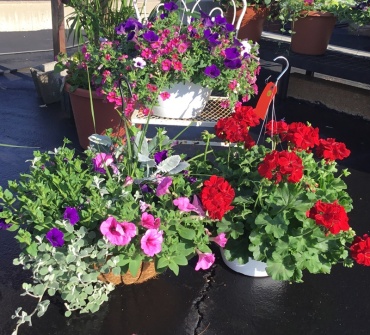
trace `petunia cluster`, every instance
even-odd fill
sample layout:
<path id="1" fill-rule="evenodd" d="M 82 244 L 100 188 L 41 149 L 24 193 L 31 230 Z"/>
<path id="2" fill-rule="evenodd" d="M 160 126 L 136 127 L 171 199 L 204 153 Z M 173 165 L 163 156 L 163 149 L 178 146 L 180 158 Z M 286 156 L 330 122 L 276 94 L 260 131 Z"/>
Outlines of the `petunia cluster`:
<path id="1" fill-rule="evenodd" d="M 60 54 L 57 68 L 67 69 L 72 76 L 66 79 L 75 88 L 73 81 L 82 75 L 86 77 L 86 70 L 88 70 L 92 88 L 99 94 L 118 107 L 124 105 L 126 117 L 130 116 L 135 108 L 141 108 L 144 114 L 149 114 L 159 99 L 166 100 L 170 97 L 169 89 L 176 83 L 192 83 L 221 92 L 230 99 L 222 102 L 224 108 L 232 107 L 241 99 L 245 102 L 258 92 L 256 81 L 260 66 L 258 54 L 259 45 L 248 41 L 240 41 L 235 36 L 235 27 L 219 14 L 212 17 L 200 11 L 200 18 L 186 13 L 173 2 L 167 2 L 161 8 L 162 14 L 157 18 L 144 24 L 132 17 L 115 27 L 116 41 L 103 40 L 99 47 L 90 43 L 81 48 L 81 53 L 71 59 Z M 125 91 L 122 102 L 119 79 L 123 76 L 127 77 L 132 87 L 132 95 Z"/>

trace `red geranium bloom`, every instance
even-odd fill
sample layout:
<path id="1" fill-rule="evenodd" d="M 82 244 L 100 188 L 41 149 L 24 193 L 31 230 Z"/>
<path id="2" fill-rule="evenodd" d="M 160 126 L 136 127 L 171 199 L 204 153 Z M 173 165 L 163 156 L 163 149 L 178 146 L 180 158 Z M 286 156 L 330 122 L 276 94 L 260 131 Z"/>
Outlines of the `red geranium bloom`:
<path id="1" fill-rule="evenodd" d="M 353 242 L 350 248 L 351 253 L 351 257 L 359 264 L 365 265 L 366 266 L 370 266 L 370 237 L 366 234 L 364 234 L 362 238 L 358 236 L 355 237 Z"/>
<path id="2" fill-rule="evenodd" d="M 288 130 L 288 124 L 284 121 L 274 121 L 272 120 L 268 122 L 266 126 L 266 133 L 271 136 L 279 135 L 283 138 L 284 137 Z"/>
<path id="3" fill-rule="evenodd" d="M 231 117 L 241 122 L 245 123 L 248 127 L 255 126 L 259 125 L 260 121 L 260 119 L 257 115 L 254 110 L 251 106 L 246 106 L 240 105 L 235 107 L 235 112 Z"/>
<path id="4" fill-rule="evenodd" d="M 350 150 L 347 149 L 344 143 L 340 142 L 336 142 L 334 138 L 327 138 L 326 140 L 324 139 L 320 139 L 319 141 L 319 145 L 316 149 L 316 153 L 318 157 L 326 159 L 328 161 L 342 160 L 350 155 Z"/>
<path id="5" fill-rule="evenodd" d="M 230 210 L 234 208 L 231 204 L 235 196 L 235 192 L 231 186 L 224 178 L 213 175 L 210 179 L 204 182 L 204 186 L 200 194 L 201 200 L 204 208 L 208 211 L 208 215 L 213 219 L 221 220 L 225 213 Z"/>
<path id="6" fill-rule="evenodd" d="M 301 158 L 297 156 L 294 152 L 283 151 L 279 152 L 273 151 L 266 155 L 262 163 L 258 167 L 258 171 L 261 176 L 266 178 L 270 180 L 274 179 L 277 184 L 285 177 L 287 181 L 292 183 L 296 183 L 300 181 L 303 175 L 303 166 Z"/>
<path id="7" fill-rule="evenodd" d="M 339 205 L 337 201 L 333 203 L 325 203 L 320 200 L 315 203 L 315 205 L 308 211 L 307 216 L 310 218 L 315 220 L 317 224 L 322 225 L 329 230 L 332 234 L 337 234 L 341 231 L 345 231 L 349 230 L 348 217 L 343 206 Z"/>
<path id="8" fill-rule="evenodd" d="M 228 118 L 219 119 L 215 127 L 216 136 L 217 136 L 221 139 L 232 143 L 243 142 L 245 133 L 247 133 L 247 126 L 243 123 L 238 122 L 238 121 L 233 118 L 230 117 Z"/>
<path id="9" fill-rule="evenodd" d="M 288 128 L 288 132 L 281 139 L 286 140 L 291 143 L 291 145 L 300 150 L 307 150 L 314 147 L 314 146 L 319 144 L 319 128 L 313 128 L 312 126 L 308 126 L 303 123 L 299 122 L 292 122 Z"/>

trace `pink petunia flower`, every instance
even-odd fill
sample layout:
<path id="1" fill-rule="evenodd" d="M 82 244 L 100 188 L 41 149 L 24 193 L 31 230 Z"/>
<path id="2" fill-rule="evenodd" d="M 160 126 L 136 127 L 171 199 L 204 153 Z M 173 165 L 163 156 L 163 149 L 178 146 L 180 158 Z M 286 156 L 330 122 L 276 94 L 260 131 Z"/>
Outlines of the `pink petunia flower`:
<path id="1" fill-rule="evenodd" d="M 141 201 L 139 201 L 140 207 L 141 212 L 145 212 L 147 208 L 149 208 L 152 206 L 148 204 L 143 201 L 139 200 Z"/>
<path id="2" fill-rule="evenodd" d="M 141 217 L 141 225 L 146 228 L 151 229 L 158 229 L 160 225 L 160 218 L 154 218 L 154 216 L 146 212 L 144 212 Z"/>
<path id="3" fill-rule="evenodd" d="M 128 222 L 119 222 L 113 217 L 109 217 L 101 223 L 100 228 L 102 235 L 106 237 L 108 241 L 115 245 L 120 245 L 122 246 L 127 245 L 136 234 L 136 227 L 134 223 Z"/>
<path id="4" fill-rule="evenodd" d="M 158 197 L 163 195 L 170 192 L 168 190 L 172 182 L 172 178 L 168 177 L 165 177 L 159 184 L 156 191 L 156 194 Z"/>
<path id="5" fill-rule="evenodd" d="M 214 242 L 220 246 L 220 247 L 224 248 L 228 240 L 225 233 L 220 233 L 219 235 L 213 238 L 210 238 L 210 240 Z"/>
<path id="6" fill-rule="evenodd" d="M 195 208 L 190 202 L 189 198 L 185 197 L 180 197 L 178 198 L 173 200 L 173 204 L 178 207 L 179 210 L 183 212 L 189 212 L 195 209 Z"/>
<path id="7" fill-rule="evenodd" d="M 162 61 L 161 66 L 162 70 L 165 71 L 170 71 L 171 67 L 171 61 L 167 59 L 166 59 Z"/>
<path id="8" fill-rule="evenodd" d="M 126 187 L 133 184 L 134 181 L 132 177 L 128 176 L 125 178 L 125 183 L 124 181 L 123 187 Z"/>
<path id="9" fill-rule="evenodd" d="M 144 235 L 141 240 L 141 248 L 147 256 L 153 257 L 154 255 L 159 253 L 162 249 L 163 235 L 163 231 L 159 231 L 158 229 L 148 229 Z"/>
<path id="10" fill-rule="evenodd" d="M 161 92 L 160 95 L 161 99 L 164 101 L 170 98 L 170 93 L 168 92 Z"/>
<path id="11" fill-rule="evenodd" d="M 197 251 L 199 258 L 195 268 L 196 272 L 197 271 L 201 269 L 206 270 L 210 268 L 213 264 L 215 261 L 215 255 L 212 253 L 203 253 L 197 250 Z"/>

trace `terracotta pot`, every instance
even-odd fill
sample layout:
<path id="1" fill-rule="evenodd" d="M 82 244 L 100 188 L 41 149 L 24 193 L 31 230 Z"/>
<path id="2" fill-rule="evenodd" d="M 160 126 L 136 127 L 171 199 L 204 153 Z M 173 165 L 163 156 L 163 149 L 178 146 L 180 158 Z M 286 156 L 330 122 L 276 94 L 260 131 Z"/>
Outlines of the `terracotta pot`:
<path id="1" fill-rule="evenodd" d="M 264 23 L 269 11 L 268 8 L 262 7 L 258 8 L 258 9 L 253 6 L 248 6 L 246 12 L 242 21 L 238 35 L 238 39 L 247 39 L 256 42 L 260 40 L 262 34 L 263 28 Z M 234 12 L 234 8 L 229 8 L 225 15 L 226 20 L 230 23 L 232 23 L 233 16 Z M 236 12 L 235 26 L 239 19 L 242 9 L 237 9 Z"/>
<path id="2" fill-rule="evenodd" d="M 95 120 L 95 128 L 92 116 L 89 91 L 84 89 L 79 88 L 73 92 L 70 92 L 70 85 L 66 83 L 65 88 L 69 94 L 76 126 L 80 145 L 82 148 L 86 149 L 89 144 L 88 137 L 95 133 L 100 134 L 104 134 L 106 129 L 111 128 L 113 129 L 113 134 L 117 136 L 123 137 L 125 134 L 123 123 L 118 111 L 114 108 L 114 104 L 104 101 L 104 98 L 99 96 L 94 92 L 92 92 L 92 96 Z"/>
<path id="3" fill-rule="evenodd" d="M 156 276 L 157 274 L 155 268 L 154 262 L 143 262 L 136 276 L 132 276 L 130 272 L 123 275 L 115 275 L 111 272 L 107 274 L 100 274 L 98 277 L 99 280 L 117 285 L 123 284 L 127 285 L 132 284 L 137 284 L 142 283 Z"/>
<path id="4" fill-rule="evenodd" d="M 321 55 L 325 53 L 328 45 L 336 22 L 336 18 L 333 14 L 314 11 L 309 11 L 307 16 L 300 18 L 294 22 L 292 28 L 293 32 L 291 40 L 291 50 L 296 53 L 308 55 Z"/>

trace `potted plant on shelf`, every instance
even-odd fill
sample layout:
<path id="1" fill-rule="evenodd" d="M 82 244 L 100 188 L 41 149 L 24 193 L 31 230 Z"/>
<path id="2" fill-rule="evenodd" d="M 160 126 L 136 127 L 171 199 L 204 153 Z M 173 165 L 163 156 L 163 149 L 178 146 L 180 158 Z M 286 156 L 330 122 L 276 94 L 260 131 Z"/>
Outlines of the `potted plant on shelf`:
<path id="1" fill-rule="evenodd" d="M 255 42 L 259 41 L 261 37 L 265 20 L 269 17 L 273 16 L 275 11 L 274 10 L 276 2 L 275 0 L 255 0 L 251 1 L 246 1 L 246 10 L 242 20 L 240 28 L 238 34 L 238 38 L 251 40 Z M 230 0 L 221 0 L 220 2 L 221 8 L 225 11 L 225 16 L 229 22 L 237 22 L 241 14 L 242 16 L 242 11 L 244 4 L 242 0 L 238 0 L 234 1 Z"/>
<path id="2" fill-rule="evenodd" d="M 246 102 L 257 90 L 256 79 L 259 68 L 258 45 L 236 39 L 234 27 L 219 15 L 213 19 L 202 13 L 199 18 L 194 18 L 190 25 L 181 25 L 182 11 L 177 10 L 177 4 L 167 2 L 163 7 L 163 13 L 153 22 L 143 24 L 131 17 L 116 27 L 117 39 L 113 41 L 103 40 L 98 48 L 91 43 L 83 47 L 78 57 L 69 58 L 62 54 L 56 67 L 60 70 L 67 69 L 70 75 L 67 79 L 72 88 L 79 87 L 82 76 L 85 84 L 89 84 L 87 74 L 89 74 L 91 87 L 113 105 L 122 106 L 122 101 L 118 82 L 122 75 L 127 77 L 132 86 L 132 97 L 126 91 L 125 102 L 125 113 L 128 118 L 136 108 L 141 108 L 145 114 L 153 112 L 162 113 L 160 104 L 166 104 L 166 100 L 172 101 L 172 97 L 186 95 L 192 99 L 205 91 L 205 100 L 212 90 L 222 90 L 231 102 L 225 101 L 222 107 L 226 108 L 233 107 L 240 97 Z M 195 111 L 199 111 L 205 102 L 200 99 L 200 107 L 191 107 L 181 110 L 172 107 L 172 113 L 167 117 L 177 117 L 190 118 L 195 116 Z M 185 89 L 185 93 L 177 93 L 179 89 Z M 196 91 L 190 91 L 195 84 Z M 181 103 L 182 107 L 186 107 L 187 103 Z"/>
<path id="3" fill-rule="evenodd" d="M 226 235 L 228 241 L 222 251 L 225 260 L 232 263 L 232 268 L 243 272 L 237 264 L 248 264 L 249 259 L 266 263 L 263 270 L 253 265 L 252 274 L 260 275 L 263 271 L 274 279 L 301 282 L 305 272 L 315 273 L 329 273 L 334 264 L 341 263 L 345 266 L 353 266 L 353 258 L 360 264 L 370 266 L 370 259 L 367 254 L 370 239 L 367 235 L 355 238 L 355 232 L 350 227 L 347 212 L 352 209 L 352 200 L 346 191 L 346 185 L 343 179 L 350 173 L 345 169 L 341 171 L 337 168 L 336 160 L 346 158 L 350 153 L 346 146 L 332 138 L 324 139 L 319 137 L 319 129 L 307 124 L 296 122 L 289 124 L 283 121 L 270 121 L 266 127 L 266 143 L 256 144 L 250 133 L 250 128 L 258 125 L 260 121 L 252 108 L 245 106 L 237 106 L 234 114 L 227 118 L 220 119 L 214 128 L 218 138 L 231 144 L 226 150 L 212 150 L 207 146 L 202 160 L 190 160 L 191 166 L 189 172 L 198 178 L 198 183 L 202 186 L 204 174 L 224 177 L 224 183 L 213 182 L 213 190 L 223 190 L 218 195 L 202 192 L 200 197 L 201 203 L 215 221 L 218 231 Z M 207 144 L 216 136 L 205 131 L 204 140 Z M 225 202 L 227 211 L 214 211 Z M 233 196 L 231 203 L 228 195 Z"/>
<path id="4" fill-rule="evenodd" d="M 291 45 L 291 50 L 300 54 L 315 55 L 320 55 L 325 53 L 333 31 L 336 21 L 341 21 L 350 20 L 355 0 L 342 0 L 338 1 L 328 0 L 278 0 L 279 14 L 279 18 L 282 22 L 284 31 L 286 23 L 291 23 L 291 29 L 288 31 L 292 34 Z"/>
<path id="5" fill-rule="evenodd" d="M 13 232 L 22 252 L 14 262 L 32 273 L 32 283 L 23 283 L 24 293 L 37 299 L 37 305 L 32 314 L 17 308 L 14 316 L 18 321 L 14 335 L 23 323 L 31 323 L 31 318 L 35 313 L 42 317 L 49 305 L 49 296 L 59 294 L 64 303 L 66 316 L 77 310 L 83 313 L 93 313 L 105 302 L 116 284 L 140 283 L 170 268 L 177 276 L 180 266 L 187 265 L 190 258 L 199 256 L 195 270 L 208 269 L 216 259 L 209 247 L 212 242 L 224 245 L 226 240 L 223 234 L 213 235 L 211 221 L 200 202 L 199 197 L 204 187 L 198 188 L 194 178 L 187 170 L 189 164 L 183 160 L 183 156 L 173 153 L 174 142 L 167 136 L 165 130 L 159 129 L 157 135 L 149 142 L 142 131 L 128 125 L 125 119 L 127 139 L 122 145 L 122 139 L 110 136 L 92 135 L 90 148 L 82 155 L 77 155 L 75 150 L 69 148 L 67 139 L 63 146 L 49 153 L 36 151 L 30 165 L 30 172 L 21 175 L 19 181 L 9 181 L 8 189 L 0 188 L 0 229 Z"/>

